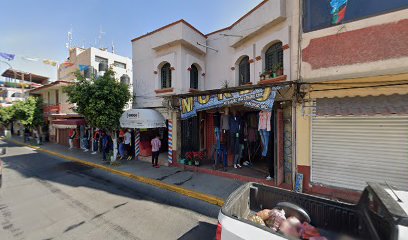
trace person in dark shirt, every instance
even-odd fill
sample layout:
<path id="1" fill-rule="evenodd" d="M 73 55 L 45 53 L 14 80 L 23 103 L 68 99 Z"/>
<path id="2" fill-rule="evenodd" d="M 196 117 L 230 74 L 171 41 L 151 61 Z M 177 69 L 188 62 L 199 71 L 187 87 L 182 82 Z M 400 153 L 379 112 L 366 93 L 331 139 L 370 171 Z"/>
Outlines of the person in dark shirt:
<path id="1" fill-rule="evenodd" d="M 106 132 L 103 131 L 102 134 L 102 145 L 103 157 L 103 161 L 107 161 L 106 156 L 107 158 L 107 154 L 108 154 L 110 149 L 109 144 L 109 137 L 106 133 Z"/>

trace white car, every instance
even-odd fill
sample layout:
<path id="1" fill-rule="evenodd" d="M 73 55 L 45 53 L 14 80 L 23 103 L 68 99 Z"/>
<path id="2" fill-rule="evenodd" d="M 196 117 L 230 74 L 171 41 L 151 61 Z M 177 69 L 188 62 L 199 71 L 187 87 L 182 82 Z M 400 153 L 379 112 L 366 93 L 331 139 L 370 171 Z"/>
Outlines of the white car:
<path id="1" fill-rule="evenodd" d="M 290 191 L 254 183 L 249 183 L 240 187 L 229 196 L 219 213 L 216 240 L 273 239 L 299 239 L 284 235 L 279 229 L 275 232 L 269 227 L 250 221 L 248 216 L 252 216 L 261 210 L 274 208 L 279 211 L 283 210 L 287 218 L 291 216 L 299 219 L 306 227 L 311 225 L 317 228 L 320 235 L 330 239 L 358 239 L 381 240 L 385 239 L 408 240 L 408 193 L 404 191 L 399 191 L 386 184 L 369 183 L 363 192 L 357 205 L 334 201 L 324 198 Z M 298 234 L 308 234 L 304 227 Z"/>

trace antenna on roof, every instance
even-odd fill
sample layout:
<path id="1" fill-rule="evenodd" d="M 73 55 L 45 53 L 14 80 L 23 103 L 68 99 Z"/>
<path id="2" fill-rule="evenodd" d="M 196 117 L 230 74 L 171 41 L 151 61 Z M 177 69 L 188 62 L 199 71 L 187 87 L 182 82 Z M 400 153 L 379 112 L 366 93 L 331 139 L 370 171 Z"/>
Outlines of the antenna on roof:
<path id="1" fill-rule="evenodd" d="M 67 33 L 67 40 L 66 47 L 67 49 L 71 49 L 72 45 L 73 34 L 72 25 L 70 29 Z"/>
<path id="2" fill-rule="evenodd" d="M 102 41 L 103 35 L 106 33 L 102 31 L 102 26 L 100 26 L 99 35 L 98 34 L 99 44 L 99 48 L 100 48 L 104 47 L 102 45 Z"/>
<path id="3" fill-rule="evenodd" d="M 197 42 L 197 44 L 204 47 L 212 50 L 216 52 L 218 52 L 218 50 L 207 45 Z"/>
<path id="4" fill-rule="evenodd" d="M 112 50 L 112 53 L 115 53 L 115 47 L 113 41 L 112 42 L 111 46 Z"/>
<path id="5" fill-rule="evenodd" d="M 242 38 L 244 36 L 240 35 L 228 34 L 221 34 L 219 35 L 226 36 L 234 37 L 238 37 Z"/>

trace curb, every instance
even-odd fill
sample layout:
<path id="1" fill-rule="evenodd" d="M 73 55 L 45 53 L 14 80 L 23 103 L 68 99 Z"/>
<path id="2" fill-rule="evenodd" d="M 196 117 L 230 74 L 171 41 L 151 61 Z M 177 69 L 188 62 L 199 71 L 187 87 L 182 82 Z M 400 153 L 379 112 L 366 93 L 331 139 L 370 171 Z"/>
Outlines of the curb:
<path id="1" fill-rule="evenodd" d="M 191 190 L 190 190 L 170 184 L 166 183 L 153 179 L 135 175 L 127 172 L 114 169 L 102 165 L 89 162 L 73 157 L 68 156 L 39 147 L 23 143 L 10 139 L 3 139 L 4 141 L 13 143 L 18 145 L 25 146 L 29 147 L 40 152 L 46 153 L 66 160 L 78 163 L 95 168 L 110 172 L 111 173 L 132 179 L 136 181 L 157 187 L 166 190 L 174 192 L 196 199 L 215 205 L 222 207 L 224 204 L 224 200 L 220 198 Z"/>

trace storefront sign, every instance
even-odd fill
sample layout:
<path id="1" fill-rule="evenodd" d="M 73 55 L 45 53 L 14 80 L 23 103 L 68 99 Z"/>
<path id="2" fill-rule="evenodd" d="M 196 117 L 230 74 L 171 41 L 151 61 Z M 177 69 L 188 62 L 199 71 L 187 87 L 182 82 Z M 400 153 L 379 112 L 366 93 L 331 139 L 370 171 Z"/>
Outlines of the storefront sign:
<path id="1" fill-rule="evenodd" d="M 166 121 L 162 115 L 158 111 L 151 109 L 131 109 L 123 113 L 120 119 L 120 126 L 123 128 L 134 128 L 138 129 L 153 128 L 166 127 L 165 121 Z"/>
<path id="2" fill-rule="evenodd" d="M 265 111 L 272 111 L 275 98 L 278 87 L 268 87 L 264 88 L 261 88 L 241 91 L 237 92 L 225 93 L 210 95 L 206 95 L 182 98 L 180 100 L 181 119 L 185 119 L 196 116 L 198 111 L 200 111 L 227 106 L 238 104 L 243 104 L 244 106 Z"/>

